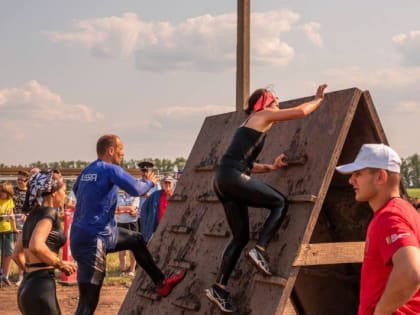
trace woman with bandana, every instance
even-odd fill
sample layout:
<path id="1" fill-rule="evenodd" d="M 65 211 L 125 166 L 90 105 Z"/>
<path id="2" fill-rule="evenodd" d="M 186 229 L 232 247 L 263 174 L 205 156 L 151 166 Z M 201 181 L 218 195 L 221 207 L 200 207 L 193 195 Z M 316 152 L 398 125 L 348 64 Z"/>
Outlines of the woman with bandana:
<path id="1" fill-rule="evenodd" d="M 18 266 L 25 271 L 24 278 L 18 290 L 18 305 L 20 310 L 24 315 L 29 314 L 33 315 L 42 314 L 62 314 L 57 300 L 54 269 L 58 269 L 68 275 L 76 271 L 75 263 L 61 260 L 58 255 L 60 249 L 66 241 L 66 237 L 60 225 L 58 213 L 64 202 L 66 189 L 66 185 L 62 177 L 58 172 L 50 171 L 42 171 L 32 176 L 29 183 L 25 207 L 29 207 L 29 213 L 23 227 L 22 232 L 17 241 L 13 257 Z"/>
<path id="2" fill-rule="evenodd" d="M 257 244 L 247 255 L 255 266 L 265 275 L 272 275 L 268 262 L 268 258 L 265 252 L 268 244 L 280 227 L 287 208 L 287 200 L 283 195 L 272 187 L 250 176 L 251 173 L 262 173 L 276 170 L 287 165 L 285 154 L 278 155 L 272 164 L 263 164 L 255 162 L 264 145 L 266 134 L 275 123 L 305 117 L 318 108 L 322 102 L 327 85 L 323 84 L 318 87 L 314 100 L 299 105 L 291 108 L 281 109 L 277 98 L 271 91 L 264 89 L 258 89 L 248 98 L 248 106 L 245 111 L 249 116 L 237 130 L 217 169 L 213 185 L 216 194 L 223 205 L 226 217 L 233 236 L 224 251 L 216 282 L 206 292 L 207 297 L 224 312 L 235 312 L 236 308 L 230 300 L 229 294 L 226 288 L 228 280 L 238 260 L 243 249 L 249 241 L 249 225 L 248 206 L 269 209 L 270 213 L 263 226 Z"/>

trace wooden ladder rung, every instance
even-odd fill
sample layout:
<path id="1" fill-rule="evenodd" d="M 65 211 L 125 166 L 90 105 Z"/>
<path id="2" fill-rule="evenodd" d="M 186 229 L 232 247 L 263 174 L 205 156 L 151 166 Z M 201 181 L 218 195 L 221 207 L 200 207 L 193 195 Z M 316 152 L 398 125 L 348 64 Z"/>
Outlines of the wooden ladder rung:
<path id="1" fill-rule="evenodd" d="M 196 166 L 195 169 L 196 172 L 205 172 L 214 171 L 216 167 L 214 166 L 216 165 L 205 165 L 203 166 Z"/>
<path id="2" fill-rule="evenodd" d="M 138 290 L 137 293 L 140 296 L 150 300 L 155 301 L 160 300 L 160 296 L 157 293 L 149 291 L 150 290 Z"/>
<path id="3" fill-rule="evenodd" d="M 294 156 L 286 157 L 286 162 L 287 162 L 289 166 L 294 165 L 303 165 L 307 162 L 308 158 L 306 154 L 299 156 Z"/>
<path id="4" fill-rule="evenodd" d="M 180 308 L 193 311 L 199 311 L 201 305 L 200 304 L 198 301 L 200 299 L 196 298 L 194 299 L 193 297 L 192 300 L 190 295 L 189 297 L 185 298 L 179 298 L 172 302 L 173 305 Z"/>
<path id="5" fill-rule="evenodd" d="M 209 202 L 213 203 L 215 202 L 219 202 L 219 200 L 216 195 L 211 193 L 212 194 L 206 194 L 198 196 L 197 199 L 200 202 Z"/>
<path id="6" fill-rule="evenodd" d="M 277 276 L 268 276 L 256 275 L 254 279 L 255 279 L 255 281 L 264 283 L 271 284 L 279 286 L 286 286 L 288 280 L 284 278 Z"/>
<path id="7" fill-rule="evenodd" d="M 171 196 L 168 200 L 168 201 L 173 202 L 183 202 L 187 200 L 187 196 L 185 195 L 175 194 Z"/>
<path id="8" fill-rule="evenodd" d="M 173 260 L 173 261 L 169 263 L 169 266 L 182 269 L 188 270 L 192 270 L 195 268 L 196 264 L 196 263 L 184 260 Z"/>
<path id="9" fill-rule="evenodd" d="M 225 238 L 230 236 L 230 232 L 226 230 L 224 231 L 209 231 L 202 233 L 206 236 L 211 237 L 220 237 Z"/>
<path id="10" fill-rule="evenodd" d="M 177 234 L 189 234 L 192 230 L 192 228 L 188 226 L 182 225 L 173 225 L 169 227 L 168 231 Z"/>
<path id="11" fill-rule="evenodd" d="M 287 200 L 291 203 L 295 203 L 310 202 L 314 203 L 317 199 L 317 196 L 309 194 L 302 194 L 300 195 L 289 195 L 287 198 Z"/>

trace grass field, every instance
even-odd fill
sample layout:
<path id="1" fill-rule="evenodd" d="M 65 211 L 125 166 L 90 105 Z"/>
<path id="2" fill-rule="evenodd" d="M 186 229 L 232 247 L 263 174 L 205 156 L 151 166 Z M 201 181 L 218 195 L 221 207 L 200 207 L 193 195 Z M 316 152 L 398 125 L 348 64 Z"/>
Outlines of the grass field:
<path id="1" fill-rule="evenodd" d="M 408 195 L 413 198 L 420 198 L 420 188 L 408 188 L 407 191 Z"/>

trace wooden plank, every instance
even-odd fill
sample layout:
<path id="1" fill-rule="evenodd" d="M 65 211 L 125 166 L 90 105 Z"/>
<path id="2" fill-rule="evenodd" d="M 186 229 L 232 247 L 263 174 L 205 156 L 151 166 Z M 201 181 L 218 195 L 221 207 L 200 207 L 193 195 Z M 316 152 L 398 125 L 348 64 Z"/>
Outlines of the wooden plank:
<path id="1" fill-rule="evenodd" d="M 192 228 L 188 226 L 182 225 L 173 225 L 169 227 L 168 231 L 177 234 L 189 234 L 192 230 Z"/>
<path id="2" fill-rule="evenodd" d="M 196 266 L 196 263 L 184 260 L 173 260 L 170 264 L 169 262 L 169 266 L 177 268 L 189 270 L 193 270 Z"/>
<path id="3" fill-rule="evenodd" d="M 140 296 L 149 300 L 155 301 L 160 300 L 160 297 L 157 293 L 146 290 L 140 290 L 136 293 Z"/>
<path id="4" fill-rule="evenodd" d="M 219 202 L 219 200 L 215 194 L 213 193 L 207 193 L 202 195 L 201 195 L 197 197 L 197 200 L 200 202 L 208 202 L 212 203 Z"/>
<path id="5" fill-rule="evenodd" d="M 200 307 L 199 298 L 191 299 L 191 296 L 188 296 L 190 297 L 175 300 L 172 304 L 177 307 L 188 310 L 195 311 L 195 312 L 199 311 Z"/>
<path id="6" fill-rule="evenodd" d="M 308 158 L 306 154 L 304 154 L 300 156 L 287 156 L 287 152 L 286 155 L 286 161 L 288 165 L 288 166 L 297 165 L 303 165 L 307 162 Z"/>
<path id="7" fill-rule="evenodd" d="M 287 285 L 288 280 L 284 278 L 277 276 L 264 276 L 257 274 L 254 279 L 255 281 L 260 282 L 271 284 L 279 286 L 283 286 L 283 287 Z"/>
<path id="8" fill-rule="evenodd" d="M 221 230 L 223 231 L 217 230 L 211 230 L 213 231 L 209 231 L 202 233 L 206 236 L 211 237 L 218 237 L 225 238 L 230 236 L 230 232 L 227 230 Z"/>
<path id="9" fill-rule="evenodd" d="M 171 196 L 168 200 L 168 201 L 173 202 L 183 202 L 187 200 L 187 196 L 185 195 L 177 194 L 175 194 Z"/>
<path id="10" fill-rule="evenodd" d="M 289 195 L 287 198 L 288 201 L 292 203 L 309 202 L 314 202 L 317 200 L 317 196 L 308 194 L 304 194 L 300 195 Z"/>
<path id="11" fill-rule="evenodd" d="M 195 169 L 196 172 L 205 172 L 214 171 L 215 169 L 215 165 L 206 165 L 202 166 L 196 166 Z"/>
<path id="12" fill-rule="evenodd" d="M 286 304 L 286 306 L 282 314 L 277 314 L 276 312 L 276 315 L 298 315 L 298 314 L 295 308 L 292 303 L 291 299 L 289 298 Z"/>
<path id="13" fill-rule="evenodd" d="M 331 264 L 354 263 L 358 263 L 362 262 L 364 252 L 365 242 L 343 242 L 339 243 L 330 243 L 308 244 L 302 244 L 297 257 L 292 266 L 301 266 L 320 265 Z"/>

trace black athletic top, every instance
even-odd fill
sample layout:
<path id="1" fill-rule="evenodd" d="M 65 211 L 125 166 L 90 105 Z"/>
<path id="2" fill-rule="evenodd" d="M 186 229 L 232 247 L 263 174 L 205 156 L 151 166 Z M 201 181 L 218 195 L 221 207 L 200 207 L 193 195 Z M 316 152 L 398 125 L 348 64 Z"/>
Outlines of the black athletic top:
<path id="1" fill-rule="evenodd" d="M 58 216 L 58 212 L 56 208 L 46 207 L 39 207 L 39 208 L 32 210 L 28 216 L 24 224 L 22 232 L 22 242 L 24 248 L 28 248 L 32 233 L 36 226 L 39 221 L 43 219 L 48 218 L 52 220 L 53 224 L 51 232 L 50 232 L 46 241 L 46 244 L 51 251 L 58 253 L 60 248 L 64 245 L 66 240 L 66 236 L 62 230 Z"/>
<path id="2" fill-rule="evenodd" d="M 245 171 L 247 172 L 251 170 L 253 166 L 253 164 L 257 158 L 263 147 L 265 142 L 266 134 L 251 128 L 242 126 L 237 129 L 229 146 L 226 152 L 222 158 L 220 165 L 222 166 L 233 167 L 241 171 Z"/>

